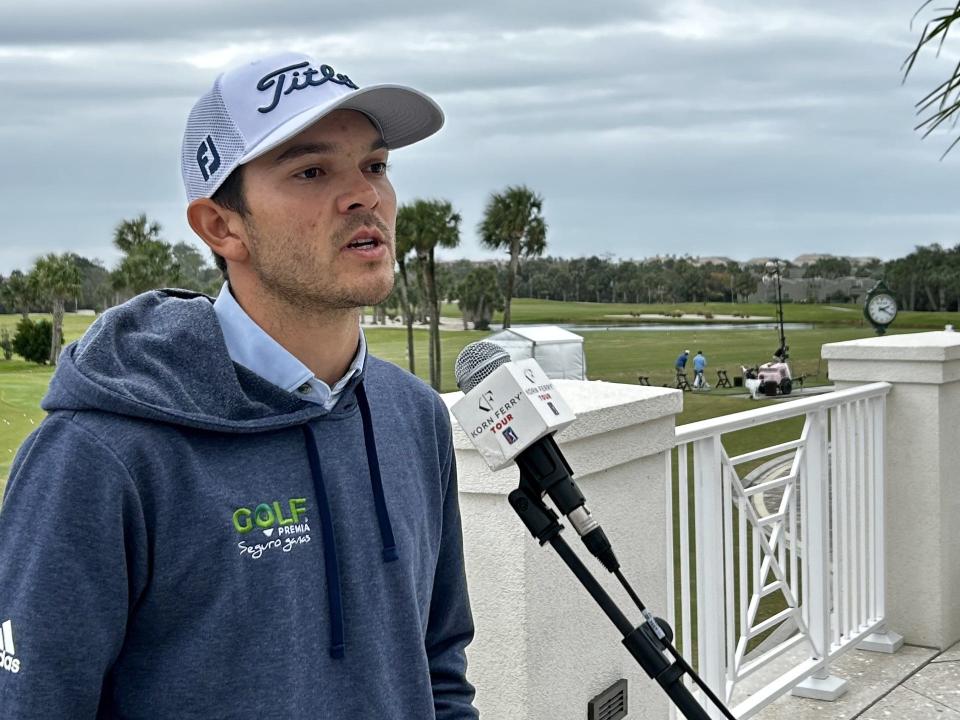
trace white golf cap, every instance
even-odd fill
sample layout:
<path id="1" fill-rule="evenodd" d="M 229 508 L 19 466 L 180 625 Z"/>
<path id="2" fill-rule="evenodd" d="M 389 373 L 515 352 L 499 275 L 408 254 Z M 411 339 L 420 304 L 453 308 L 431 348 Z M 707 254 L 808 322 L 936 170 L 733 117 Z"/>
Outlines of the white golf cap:
<path id="1" fill-rule="evenodd" d="M 364 113 L 377 126 L 388 149 L 403 147 L 430 136 L 442 127 L 445 117 L 438 104 L 426 95 L 409 87 L 382 84 L 360 88 L 349 76 L 336 72 L 330 65 L 317 63 L 304 54 L 285 53 L 254 61 L 221 74 L 208 92 L 197 101 L 188 117 L 182 147 L 181 168 L 188 201 L 203 197 L 211 197 L 233 170 L 273 149 L 334 110 L 349 109 Z"/>

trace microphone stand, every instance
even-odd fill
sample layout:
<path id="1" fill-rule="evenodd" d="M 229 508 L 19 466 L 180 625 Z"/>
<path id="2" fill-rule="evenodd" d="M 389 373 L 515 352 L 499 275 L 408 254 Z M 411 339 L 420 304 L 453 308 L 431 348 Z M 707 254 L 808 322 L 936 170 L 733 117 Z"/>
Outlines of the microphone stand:
<path id="1" fill-rule="evenodd" d="M 672 630 L 662 619 L 652 619 L 637 628 L 633 625 L 560 535 L 563 528 L 557 521 L 559 517 L 543 502 L 540 484 L 521 468 L 520 486 L 508 496 L 509 502 L 533 536 L 544 546 L 548 541 L 623 636 L 622 643 L 650 678 L 656 680 L 684 716 L 690 720 L 710 720 L 709 716 L 682 682 L 683 675 L 688 672 L 727 718 L 735 718 L 671 644 Z M 663 653 L 668 650 L 676 659 L 672 663 Z M 640 602 L 641 612 L 645 610 Z"/>

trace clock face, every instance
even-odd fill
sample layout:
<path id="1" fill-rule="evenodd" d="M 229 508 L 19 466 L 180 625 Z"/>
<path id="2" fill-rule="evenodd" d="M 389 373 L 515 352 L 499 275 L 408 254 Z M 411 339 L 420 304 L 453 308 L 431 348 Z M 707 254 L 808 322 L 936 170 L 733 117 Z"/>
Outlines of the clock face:
<path id="1" fill-rule="evenodd" d="M 896 316 L 898 310 L 896 301 L 894 297 L 885 293 L 880 293 L 871 298 L 867 306 L 867 312 L 871 320 L 877 324 L 884 325 L 891 323 Z"/>

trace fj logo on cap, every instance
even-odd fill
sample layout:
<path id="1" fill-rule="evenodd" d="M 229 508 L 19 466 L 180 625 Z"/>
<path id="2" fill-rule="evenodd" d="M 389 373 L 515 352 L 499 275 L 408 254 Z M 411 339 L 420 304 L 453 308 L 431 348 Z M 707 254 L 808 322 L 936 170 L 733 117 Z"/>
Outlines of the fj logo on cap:
<path id="1" fill-rule="evenodd" d="M 280 68 L 269 73 L 260 79 L 257 85 L 257 90 L 264 91 L 274 88 L 273 98 L 269 105 L 257 108 L 260 113 L 269 113 L 278 106 L 282 95 L 288 95 L 292 92 L 310 87 L 315 87 L 331 82 L 345 86 L 355 90 L 360 89 L 347 75 L 337 74 L 331 66 L 324 64 L 318 70 L 311 67 L 307 60 L 302 62 Z M 287 74 L 293 70 L 289 87 L 286 86 Z M 308 68 L 301 73 L 300 68 Z"/>
<path id="2" fill-rule="evenodd" d="M 206 139 L 199 145 L 196 155 L 197 162 L 204 179 L 206 182 L 218 170 L 221 164 L 221 159 L 218 151 L 210 135 L 207 135 Z"/>

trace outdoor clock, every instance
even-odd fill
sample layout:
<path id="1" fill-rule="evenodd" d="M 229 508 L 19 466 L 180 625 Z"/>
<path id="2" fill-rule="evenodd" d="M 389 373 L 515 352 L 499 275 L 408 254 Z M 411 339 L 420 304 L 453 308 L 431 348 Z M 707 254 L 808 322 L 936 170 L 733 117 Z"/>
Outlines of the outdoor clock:
<path id="1" fill-rule="evenodd" d="M 878 335 L 884 334 L 887 328 L 894 320 L 898 311 L 897 301 L 885 283 L 881 280 L 867 293 L 864 308 L 864 314 L 866 318 L 873 326 Z"/>

